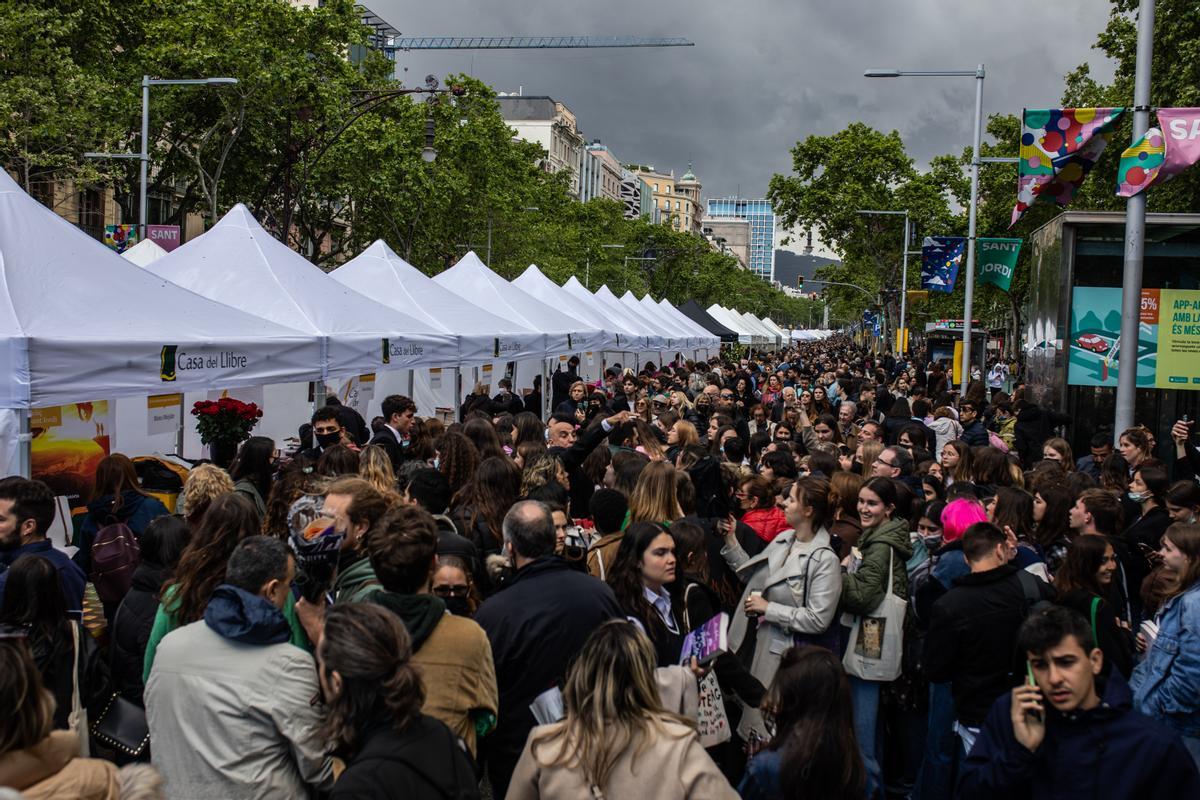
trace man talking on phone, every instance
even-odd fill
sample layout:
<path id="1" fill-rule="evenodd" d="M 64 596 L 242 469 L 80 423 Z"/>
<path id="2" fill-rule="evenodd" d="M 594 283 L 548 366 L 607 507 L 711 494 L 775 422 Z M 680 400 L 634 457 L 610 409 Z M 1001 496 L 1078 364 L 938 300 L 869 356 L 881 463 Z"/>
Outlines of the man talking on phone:
<path id="1" fill-rule="evenodd" d="M 999 698 L 992 707 L 974 745 L 961 770 L 957 796 L 981 800 L 996 798 L 1064 799 L 1200 797 L 1200 777 L 1194 761 L 1176 734 L 1156 721 L 1133 710 L 1131 690 L 1114 669 L 1107 678 L 1099 676 L 1104 662 L 1088 621 L 1077 612 L 1059 605 L 1036 609 L 1019 629 L 1018 648 L 1027 657 L 1026 682 Z"/>

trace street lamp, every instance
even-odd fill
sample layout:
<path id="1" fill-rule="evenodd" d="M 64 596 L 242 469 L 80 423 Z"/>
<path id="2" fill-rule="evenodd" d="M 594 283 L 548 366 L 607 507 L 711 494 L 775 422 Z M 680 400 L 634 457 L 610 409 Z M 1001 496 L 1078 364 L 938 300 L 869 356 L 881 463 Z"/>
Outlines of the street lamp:
<path id="1" fill-rule="evenodd" d="M 910 236 L 910 219 L 908 210 L 895 211 L 891 210 L 860 210 L 856 213 L 864 215 L 896 216 L 903 215 L 905 224 L 904 231 L 902 267 L 902 285 L 900 303 L 899 326 L 898 324 L 900 342 L 897 346 L 898 355 L 903 356 L 907 341 L 906 330 L 906 309 L 908 249 Z"/>
<path id="2" fill-rule="evenodd" d="M 980 153 L 982 132 L 982 95 L 986 69 L 982 63 L 973 70 L 942 70 L 908 71 L 889 69 L 872 69 L 864 72 L 864 76 L 870 78 L 923 77 L 974 77 L 976 84 L 974 133 L 971 166 L 971 189 L 968 226 L 966 276 L 964 304 L 962 371 L 961 394 L 965 397 L 970 376 L 973 302 L 974 298 L 975 260 Z"/>
<path id="3" fill-rule="evenodd" d="M 149 115 L 150 87 L 155 86 L 228 86 L 237 84 L 239 79 L 228 77 L 212 77 L 192 79 L 159 79 L 144 75 L 141 83 L 142 93 L 141 148 L 137 154 L 84 153 L 87 158 L 137 158 L 140 162 L 139 219 L 139 235 L 144 238 L 147 236 L 147 197 L 149 157 Z"/>
<path id="4" fill-rule="evenodd" d="M 434 146 L 435 128 L 435 122 L 432 116 L 428 116 L 425 123 L 425 141 L 424 146 L 421 152 L 421 158 L 426 163 L 431 163 L 435 161 L 437 157 L 437 152 Z"/>

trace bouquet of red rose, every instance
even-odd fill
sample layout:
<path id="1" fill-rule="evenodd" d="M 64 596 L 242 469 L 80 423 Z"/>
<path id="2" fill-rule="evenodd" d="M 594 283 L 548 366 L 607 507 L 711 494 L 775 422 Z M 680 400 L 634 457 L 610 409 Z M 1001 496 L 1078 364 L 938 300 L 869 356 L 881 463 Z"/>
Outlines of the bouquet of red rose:
<path id="1" fill-rule="evenodd" d="M 196 401 L 191 412 L 197 419 L 197 430 L 203 444 L 210 445 L 215 443 L 236 445 L 249 437 L 251 431 L 257 424 L 263 413 L 255 403 L 245 403 L 233 398 L 225 397 L 215 401 Z"/>

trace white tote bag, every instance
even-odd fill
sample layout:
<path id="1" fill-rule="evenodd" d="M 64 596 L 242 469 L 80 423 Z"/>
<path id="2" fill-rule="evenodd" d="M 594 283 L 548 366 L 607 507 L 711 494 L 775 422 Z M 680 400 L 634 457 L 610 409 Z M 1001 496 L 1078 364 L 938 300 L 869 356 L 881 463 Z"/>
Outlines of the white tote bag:
<path id="1" fill-rule="evenodd" d="M 903 628 L 907 602 L 894 594 L 894 550 L 889 546 L 888 586 L 885 594 L 879 605 L 868 614 L 854 616 L 847 646 L 843 659 L 843 664 L 848 674 L 864 680 L 887 682 L 896 679 L 901 672 Z"/>
<path id="2" fill-rule="evenodd" d="M 73 640 L 74 655 L 72 669 L 73 682 L 72 705 L 68 718 L 68 727 L 79 736 L 79 756 L 87 758 L 90 754 L 90 740 L 88 719 L 86 709 L 83 705 L 79 687 L 79 674 L 81 643 L 80 624 L 71 621 Z"/>

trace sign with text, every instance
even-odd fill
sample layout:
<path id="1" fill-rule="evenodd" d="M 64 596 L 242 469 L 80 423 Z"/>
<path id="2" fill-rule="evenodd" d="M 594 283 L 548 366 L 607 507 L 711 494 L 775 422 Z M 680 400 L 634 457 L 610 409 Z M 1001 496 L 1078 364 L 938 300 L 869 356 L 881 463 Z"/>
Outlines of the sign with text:
<path id="1" fill-rule="evenodd" d="M 980 284 L 989 283 L 1008 293 L 1017 263 L 1021 246 L 1021 240 L 1009 238 L 981 238 L 978 262 L 978 277 Z"/>
<path id="2" fill-rule="evenodd" d="M 182 417 L 183 395 L 179 393 L 155 395 L 147 397 L 147 435 L 176 433 L 182 425 Z"/>
<path id="3" fill-rule="evenodd" d="M 180 226 L 174 225 L 147 225 L 147 239 L 158 245 L 165 251 L 170 252 L 176 249 L 181 243 L 181 231 Z"/>

